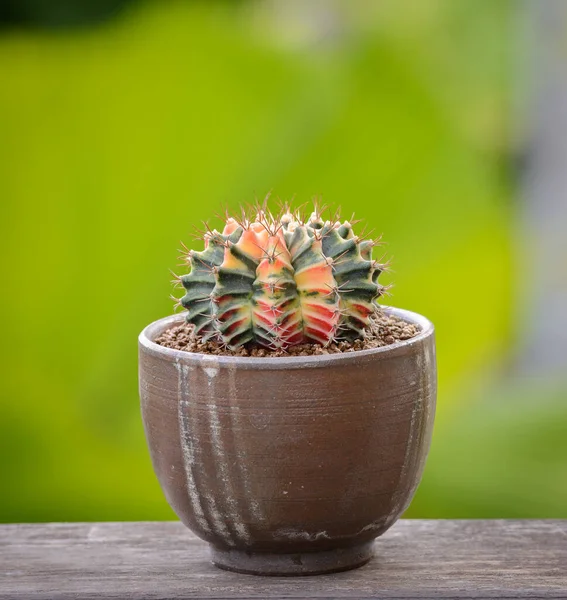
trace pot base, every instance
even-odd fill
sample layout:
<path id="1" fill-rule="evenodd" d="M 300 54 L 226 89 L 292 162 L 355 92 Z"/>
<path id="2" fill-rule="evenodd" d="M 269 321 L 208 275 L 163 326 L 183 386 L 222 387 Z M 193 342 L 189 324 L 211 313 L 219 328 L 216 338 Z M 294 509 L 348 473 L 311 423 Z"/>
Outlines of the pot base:
<path id="1" fill-rule="evenodd" d="M 250 552 L 233 549 L 220 549 L 211 545 L 211 554 L 213 564 L 224 570 L 248 574 L 270 576 L 298 576 L 315 575 L 350 570 L 364 565 L 373 557 L 374 541 L 350 547 L 318 552 L 291 553 L 287 554 L 260 552 Z"/>

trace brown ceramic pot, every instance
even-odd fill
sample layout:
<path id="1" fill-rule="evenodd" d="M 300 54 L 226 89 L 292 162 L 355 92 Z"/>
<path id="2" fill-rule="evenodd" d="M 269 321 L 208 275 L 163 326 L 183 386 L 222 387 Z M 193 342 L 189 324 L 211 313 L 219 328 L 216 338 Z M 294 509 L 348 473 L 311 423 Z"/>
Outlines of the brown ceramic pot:
<path id="1" fill-rule="evenodd" d="M 433 325 L 421 315 L 398 309 L 386 309 L 391 313 L 421 326 L 421 333 L 413 339 L 376 349 L 332 355 L 274 358 L 218 357 L 167 349 L 152 342 L 165 330 L 183 321 L 182 315 L 162 319 L 148 326 L 140 335 L 140 389 L 143 420 L 153 466 L 169 504 L 187 527 L 210 544 L 213 563 L 222 568 L 247 573 L 274 575 L 303 575 L 345 570 L 362 565 L 373 556 L 373 540 L 387 530 L 408 506 L 422 473 L 431 438 L 436 395 L 436 369 Z"/>

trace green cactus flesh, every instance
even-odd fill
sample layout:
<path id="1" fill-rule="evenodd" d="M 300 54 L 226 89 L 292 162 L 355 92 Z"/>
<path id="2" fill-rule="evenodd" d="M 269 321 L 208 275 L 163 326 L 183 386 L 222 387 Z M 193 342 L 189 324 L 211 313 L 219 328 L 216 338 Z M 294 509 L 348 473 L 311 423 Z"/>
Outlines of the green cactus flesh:
<path id="1" fill-rule="evenodd" d="M 227 218 L 223 232 L 209 231 L 205 234 L 205 249 L 201 252 L 189 251 L 186 258 L 191 268 L 190 273 L 179 278 L 186 292 L 180 302 L 187 310 L 187 321 L 195 326 L 195 334 L 204 341 L 214 340 L 233 350 L 244 345 L 257 345 L 273 349 L 283 349 L 300 343 L 317 343 L 323 345 L 340 340 L 352 341 L 362 337 L 384 289 L 376 280 L 385 267 L 372 259 L 372 248 L 377 242 L 358 239 L 349 222 L 323 221 L 316 210 L 307 221 L 287 210 L 278 218 L 261 209 L 254 220 Z"/>

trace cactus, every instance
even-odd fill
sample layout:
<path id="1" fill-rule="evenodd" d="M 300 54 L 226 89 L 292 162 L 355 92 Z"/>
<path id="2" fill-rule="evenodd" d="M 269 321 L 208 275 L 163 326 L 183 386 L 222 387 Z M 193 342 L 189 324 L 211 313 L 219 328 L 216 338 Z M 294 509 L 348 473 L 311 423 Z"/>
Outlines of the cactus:
<path id="1" fill-rule="evenodd" d="M 362 337 L 376 308 L 376 301 L 386 290 L 376 281 L 386 266 L 372 259 L 372 249 L 379 241 L 361 239 L 355 235 L 350 222 L 336 219 L 324 221 L 317 207 L 308 219 L 303 220 L 298 212 L 292 213 L 287 206 L 276 218 L 263 206 L 257 207 L 257 216 L 252 220 L 243 212 L 239 220 L 228 216 L 222 233 L 208 228 L 204 234 L 205 249 L 200 252 L 189 250 L 184 257 L 191 267 L 190 273 L 177 278 L 187 292 L 178 302 L 187 309 L 187 321 L 194 325 L 196 335 L 204 341 L 214 340 L 233 350 L 245 345 L 256 345 L 276 350 L 303 343 L 329 344 L 339 340 L 353 341 Z"/>

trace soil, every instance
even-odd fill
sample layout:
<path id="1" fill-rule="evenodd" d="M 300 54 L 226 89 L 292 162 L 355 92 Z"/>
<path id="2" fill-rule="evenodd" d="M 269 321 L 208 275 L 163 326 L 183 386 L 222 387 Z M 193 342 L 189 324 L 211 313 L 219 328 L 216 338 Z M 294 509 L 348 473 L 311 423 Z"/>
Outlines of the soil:
<path id="1" fill-rule="evenodd" d="M 333 343 L 326 347 L 316 344 L 302 344 L 290 347 L 285 350 L 272 350 L 260 347 L 243 347 L 233 351 L 223 347 L 218 342 L 212 341 L 203 342 L 194 335 L 194 328 L 192 324 L 185 323 L 167 330 L 154 342 L 165 347 L 195 353 L 200 353 L 213 355 L 263 357 L 300 356 L 320 355 L 351 352 L 386 346 L 399 341 L 410 339 L 419 333 L 420 329 L 417 325 L 405 321 L 395 316 L 391 316 L 384 313 L 379 313 L 371 318 L 371 322 L 364 338 L 353 342 L 344 341 Z"/>

